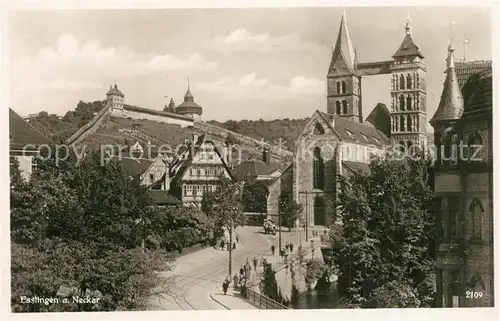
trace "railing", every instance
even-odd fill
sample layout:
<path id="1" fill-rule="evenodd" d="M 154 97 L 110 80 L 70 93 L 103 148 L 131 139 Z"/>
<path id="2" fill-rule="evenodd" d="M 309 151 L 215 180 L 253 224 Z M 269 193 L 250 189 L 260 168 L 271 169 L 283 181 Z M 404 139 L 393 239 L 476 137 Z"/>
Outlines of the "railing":
<path id="1" fill-rule="evenodd" d="M 280 303 L 275 301 L 264 295 L 256 292 L 250 288 L 246 288 L 245 299 L 251 304 L 260 309 L 288 309 L 290 308 Z"/>

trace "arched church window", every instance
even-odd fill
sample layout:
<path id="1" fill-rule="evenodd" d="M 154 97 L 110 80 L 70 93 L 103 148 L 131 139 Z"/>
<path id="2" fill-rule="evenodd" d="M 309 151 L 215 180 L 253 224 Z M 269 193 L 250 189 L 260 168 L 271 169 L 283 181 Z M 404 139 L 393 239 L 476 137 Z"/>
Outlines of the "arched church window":
<path id="1" fill-rule="evenodd" d="M 412 110 L 412 99 L 411 97 L 407 97 L 406 100 L 406 109 L 408 110 Z"/>
<path id="2" fill-rule="evenodd" d="M 405 79 L 404 75 L 400 75 L 400 88 L 398 88 L 402 90 L 405 89 Z"/>
<path id="3" fill-rule="evenodd" d="M 324 187 L 324 163 L 321 150 L 319 147 L 315 147 L 314 151 L 313 168 L 313 188 L 316 189 L 321 189 L 321 191 Z"/>
<path id="4" fill-rule="evenodd" d="M 320 125 L 322 124 L 316 123 L 314 129 L 314 134 L 317 135 L 323 135 L 325 132 L 322 126 Z"/>
<path id="5" fill-rule="evenodd" d="M 405 149 L 406 146 L 404 141 L 399 141 L 398 144 L 398 148 L 401 153 L 404 153 Z"/>
<path id="6" fill-rule="evenodd" d="M 342 81 L 341 85 L 342 83 L 342 93 L 346 93 L 347 92 L 346 87 L 346 82 L 344 81 Z"/>
<path id="7" fill-rule="evenodd" d="M 410 132 L 412 131 L 412 118 L 410 117 L 408 117 L 407 122 L 407 131 Z"/>
<path id="8" fill-rule="evenodd" d="M 342 111 L 341 113 L 341 105 L 340 101 L 336 101 L 336 113 L 337 115 L 341 115 Z"/>
<path id="9" fill-rule="evenodd" d="M 336 84 L 336 90 L 337 94 L 340 94 L 341 92 L 341 85 L 339 81 L 337 81 Z"/>
<path id="10" fill-rule="evenodd" d="M 411 89 L 412 85 L 412 81 L 411 76 L 409 73 L 407 76 L 406 85 L 407 85 L 406 87 L 407 89 Z"/>
<path id="11" fill-rule="evenodd" d="M 343 100 L 342 103 L 343 114 L 348 114 L 347 101 L 345 100 Z"/>
<path id="12" fill-rule="evenodd" d="M 399 100 L 400 111 L 405 111 L 405 99 L 403 95 L 400 95 Z"/>
<path id="13" fill-rule="evenodd" d="M 400 131 L 403 132 L 405 131 L 405 127 L 406 121 L 405 123 L 406 117 L 404 115 L 400 115 Z"/>
<path id="14" fill-rule="evenodd" d="M 473 239 L 481 239 L 481 218 L 484 212 L 484 209 L 480 201 L 476 198 L 474 198 L 470 204 L 469 208 L 469 212 L 471 228 L 471 233 L 470 237 Z"/>

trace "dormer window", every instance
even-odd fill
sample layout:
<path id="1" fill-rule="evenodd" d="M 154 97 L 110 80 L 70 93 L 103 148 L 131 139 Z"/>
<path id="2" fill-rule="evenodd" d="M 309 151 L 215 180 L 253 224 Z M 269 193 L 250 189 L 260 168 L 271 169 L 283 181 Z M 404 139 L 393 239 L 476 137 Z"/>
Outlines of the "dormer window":
<path id="1" fill-rule="evenodd" d="M 368 138 L 363 134 L 362 133 L 360 134 L 365 141 L 368 142 Z"/>
<path id="2" fill-rule="evenodd" d="M 348 135 L 352 140 L 354 136 L 353 133 L 348 130 L 345 130 Z"/>

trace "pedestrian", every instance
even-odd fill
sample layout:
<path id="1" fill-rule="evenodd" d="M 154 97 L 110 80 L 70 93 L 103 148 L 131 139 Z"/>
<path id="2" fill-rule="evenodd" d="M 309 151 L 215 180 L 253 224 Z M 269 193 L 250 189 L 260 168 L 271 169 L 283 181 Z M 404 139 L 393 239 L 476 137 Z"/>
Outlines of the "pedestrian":
<path id="1" fill-rule="evenodd" d="M 258 261 L 256 257 L 254 256 L 253 260 L 254 270 L 257 271 L 257 269 Z"/>
<path id="2" fill-rule="evenodd" d="M 275 246 L 274 243 L 271 247 L 272 255 L 275 255 Z"/>
<path id="3" fill-rule="evenodd" d="M 235 289 L 237 289 L 239 281 L 239 278 L 237 273 L 235 273 L 233 278 L 234 288 Z"/>
<path id="4" fill-rule="evenodd" d="M 240 269 L 240 279 L 242 279 L 244 274 L 244 269 L 242 266 Z"/>
<path id="5" fill-rule="evenodd" d="M 293 251 L 294 246 L 293 243 L 290 243 L 289 246 L 291 254 Z"/>
<path id="6" fill-rule="evenodd" d="M 233 249 L 236 249 L 236 244 L 237 243 L 233 242 Z"/>
<path id="7" fill-rule="evenodd" d="M 223 289 L 224 295 L 226 295 L 228 289 L 228 285 L 227 281 L 229 280 L 225 279 L 227 280 L 224 280 L 222 285 Z"/>
<path id="8" fill-rule="evenodd" d="M 239 243 L 239 236 L 240 235 L 236 234 L 236 242 Z"/>
<path id="9" fill-rule="evenodd" d="M 289 247 L 289 246 L 288 242 L 285 242 L 285 250 L 288 251 Z"/>
<path id="10" fill-rule="evenodd" d="M 220 244 L 221 249 L 224 249 L 225 244 L 224 240 L 221 239 Z"/>

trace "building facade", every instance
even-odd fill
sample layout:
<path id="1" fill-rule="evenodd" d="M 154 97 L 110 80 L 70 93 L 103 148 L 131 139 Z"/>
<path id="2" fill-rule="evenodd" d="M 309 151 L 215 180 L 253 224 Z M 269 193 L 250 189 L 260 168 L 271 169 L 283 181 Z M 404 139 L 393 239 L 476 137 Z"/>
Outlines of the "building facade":
<path id="1" fill-rule="evenodd" d="M 492 75 L 491 62 L 479 62 L 455 63 L 453 55 L 454 50 L 451 45 L 448 51 L 446 77 L 439 106 L 431 121 L 434 131 L 437 154 L 435 165 L 435 190 L 437 198 L 437 261 L 436 284 L 439 307 L 494 307 L 493 224 L 493 158 L 492 141 L 493 137 L 492 120 Z"/>
<path id="2" fill-rule="evenodd" d="M 406 22 L 404 38 L 391 60 L 374 62 L 358 63 L 356 50 L 351 38 L 344 13 L 341 20 L 336 42 L 327 74 L 327 113 L 316 110 L 295 143 L 295 157 L 293 169 L 293 189 L 294 199 L 303 206 L 304 210 L 301 220 L 301 225 L 330 225 L 336 221 L 337 175 L 351 175 L 356 172 L 367 172 L 371 155 L 381 155 L 394 144 L 403 148 L 418 147 L 423 148 L 427 145 L 426 124 L 426 68 L 423 55 L 412 39 L 410 21 Z M 389 89 L 391 96 L 391 105 L 389 110 L 384 104 L 378 103 L 367 117 L 363 118 L 362 80 L 364 76 L 391 74 L 391 85 Z"/>

